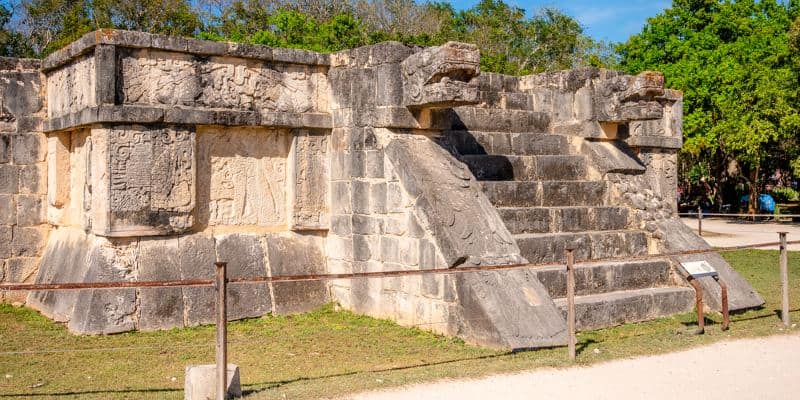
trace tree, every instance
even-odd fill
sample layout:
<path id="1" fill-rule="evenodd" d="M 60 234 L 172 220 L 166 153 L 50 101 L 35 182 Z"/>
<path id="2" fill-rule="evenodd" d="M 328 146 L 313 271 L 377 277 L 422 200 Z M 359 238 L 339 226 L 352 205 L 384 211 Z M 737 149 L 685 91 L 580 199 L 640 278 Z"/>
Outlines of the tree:
<path id="1" fill-rule="evenodd" d="M 22 4 L 26 15 L 24 23 L 28 27 L 31 44 L 37 55 L 44 56 L 78 39 L 84 34 L 101 27 L 95 24 L 91 16 L 91 3 L 85 0 L 32 0 Z"/>
<path id="2" fill-rule="evenodd" d="M 92 13 L 97 25 L 122 29 L 169 35 L 193 36 L 202 28 L 199 14 L 187 0 L 148 0 L 128 1 L 106 0 L 95 0 L 92 5 Z"/>
<path id="3" fill-rule="evenodd" d="M 79 38 L 86 33 L 103 28 L 111 28 L 135 30 L 161 34 L 193 36 L 201 29 L 199 15 L 187 0 L 145 0 L 126 2 L 120 2 L 113 0 L 29 0 L 22 4 L 26 15 L 24 23 L 30 33 L 30 40 L 33 50 L 41 56 L 45 56 Z"/>
<path id="4" fill-rule="evenodd" d="M 759 185 L 764 180 L 764 167 L 779 165 L 788 166 L 787 151 L 793 152 L 786 146 L 795 148 L 800 126 L 798 119 L 798 67 L 792 63 L 796 58 L 790 48 L 789 33 L 795 6 L 772 0 L 750 0 L 728 1 L 706 0 L 674 0 L 672 7 L 648 21 L 641 33 L 633 36 L 619 48 L 622 66 L 631 73 L 652 70 L 664 71 L 667 86 L 684 91 L 684 146 L 681 156 L 684 171 L 697 170 L 695 166 L 711 160 L 710 173 L 720 178 L 726 176 L 725 166 L 733 159 L 743 167 L 750 190 L 750 210 L 754 212 Z"/>
<path id="5" fill-rule="evenodd" d="M 12 28 L 10 24 L 12 17 L 12 13 L 5 5 L 0 5 L 0 56 L 9 57 L 30 57 L 34 55 L 32 49 L 24 36 L 18 31 Z"/>

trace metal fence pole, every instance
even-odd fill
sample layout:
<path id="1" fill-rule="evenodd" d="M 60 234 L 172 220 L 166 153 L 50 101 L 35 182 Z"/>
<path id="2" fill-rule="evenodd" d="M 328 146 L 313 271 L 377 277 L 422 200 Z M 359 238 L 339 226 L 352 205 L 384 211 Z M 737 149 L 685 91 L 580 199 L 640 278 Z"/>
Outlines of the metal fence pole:
<path id="1" fill-rule="evenodd" d="M 698 206 L 697 210 L 698 220 L 698 235 L 701 236 L 703 235 L 702 228 L 702 223 L 703 215 L 701 206 Z"/>
<path id="2" fill-rule="evenodd" d="M 575 332 L 576 328 L 575 313 L 575 287 L 574 264 L 574 249 L 567 249 L 565 252 L 566 257 L 567 279 L 567 318 L 568 332 L 569 336 L 568 341 L 569 356 L 572 361 L 576 361 L 576 336 Z"/>
<path id="3" fill-rule="evenodd" d="M 226 269 L 227 263 L 223 262 L 215 262 L 216 270 L 216 282 L 215 286 L 216 292 L 217 317 L 216 322 L 216 357 L 217 379 L 217 400 L 223 400 L 227 399 L 227 330 L 226 289 Z"/>
<path id="4" fill-rule="evenodd" d="M 705 324 L 704 320 L 703 299 L 703 292 L 701 284 L 699 283 L 697 279 L 690 275 L 689 275 L 687 279 L 689 284 L 695 289 L 695 305 L 697 316 L 698 327 L 695 334 L 704 334 L 704 330 Z"/>
<path id="5" fill-rule="evenodd" d="M 780 244 L 780 270 L 782 289 L 782 321 L 786 327 L 790 327 L 789 302 L 788 264 L 787 232 L 779 232 Z"/>

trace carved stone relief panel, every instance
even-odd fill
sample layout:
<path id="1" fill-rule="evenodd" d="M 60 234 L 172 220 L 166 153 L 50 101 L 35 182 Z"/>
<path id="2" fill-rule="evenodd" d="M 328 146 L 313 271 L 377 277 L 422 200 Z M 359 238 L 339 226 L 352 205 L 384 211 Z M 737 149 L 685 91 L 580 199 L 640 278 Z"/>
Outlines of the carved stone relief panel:
<path id="1" fill-rule="evenodd" d="M 286 165 L 292 138 L 290 131 L 258 128 L 239 128 L 201 127 L 198 133 L 198 223 L 202 225 L 218 226 L 223 225 L 248 225 L 266 227 L 283 227 L 287 224 L 286 211 Z"/>
<path id="2" fill-rule="evenodd" d="M 184 54 L 152 50 L 121 50 L 118 93 L 124 104 L 172 105 L 260 112 L 292 112 L 296 113 L 326 111 L 328 104 L 316 104 L 320 98 L 327 96 L 327 83 L 323 69 L 309 66 L 278 64 L 273 65 L 255 60 L 247 60 L 228 57 L 200 57 Z"/>
<path id="3" fill-rule="evenodd" d="M 87 107 L 96 105 L 95 92 L 96 83 L 95 60 L 90 54 L 77 59 L 71 63 L 60 68 L 52 71 L 46 77 L 48 117 L 52 118 L 75 112 Z"/>
<path id="4" fill-rule="evenodd" d="M 312 132 L 304 130 L 296 130 L 293 138 L 292 147 L 289 159 L 288 173 L 289 209 L 291 216 L 290 222 L 292 230 L 312 230 L 327 229 L 329 225 L 329 163 L 328 136 L 323 132 Z"/>
<path id="5" fill-rule="evenodd" d="M 157 235 L 185 231 L 192 226 L 191 213 L 195 204 L 195 133 L 185 128 L 165 127 L 158 128 L 128 125 L 93 130 L 92 135 L 94 145 L 92 161 L 93 187 L 97 188 L 93 198 L 93 216 L 99 218 L 93 225 L 94 233 L 109 236 Z"/>

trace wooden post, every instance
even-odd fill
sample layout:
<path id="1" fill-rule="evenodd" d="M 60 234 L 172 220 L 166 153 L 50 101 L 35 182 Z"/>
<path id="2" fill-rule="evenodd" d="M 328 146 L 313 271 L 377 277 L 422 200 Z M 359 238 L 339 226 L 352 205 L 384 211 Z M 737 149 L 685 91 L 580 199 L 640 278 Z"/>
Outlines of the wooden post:
<path id="1" fill-rule="evenodd" d="M 576 344 L 575 297 L 574 255 L 574 249 L 567 249 L 565 252 L 566 257 L 567 279 L 567 321 L 569 338 L 568 339 L 568 347 L 570 360 L 575 361 L 576 359 Z"/>
<path id="2" fill-rule="evenodd" d="M 790 327 L 789 302 L 788 264 L 787 232 L 779 232 L 780 244 L 780 272 L 782 288 L 782 321 L 786 327 Z"/>
<path id="3" fill-rule="evenodd" d="M 226 269 L 227 263 L 223 262 L 215 262 L 216 270 L 216 303 L 217 307 L 216 332 L 216 356 L 217 378 L 217 400 L 227 400 L 227 337 L 226 283 Z"/>
<path id="4" fill-rule="evenodd" d="M 702 230 L 702 217 L 703 219 L 702 212 L 702 207 L 700 206 L 699 205 L 697 209 L 698 219 L 698 235 L 701 236 L 703 235 Z"/>

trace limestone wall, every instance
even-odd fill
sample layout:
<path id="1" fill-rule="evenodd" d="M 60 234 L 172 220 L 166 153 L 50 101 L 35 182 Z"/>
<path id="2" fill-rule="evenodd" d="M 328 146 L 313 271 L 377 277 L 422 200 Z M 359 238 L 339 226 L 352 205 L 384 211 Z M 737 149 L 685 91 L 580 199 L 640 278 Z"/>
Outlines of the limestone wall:
<path id="1" fill-rule="evenodd" d="M 94 31 L 38 63 L 26 60 L 1 60 L 0 171 L 0 251 L 5 281 L 76 282 L 211 278 L 214 260 L 227 261 L 231 277 L 408 270 L 520 263 L 528 261 L 479 181 L 458 156 L 458 147 L 486 146 L 484 154 L 585 154 L 591 161 L 588 188 L 610 188 L 604 196 L 638 210 L 636 225 L 647 228 L 655 244 L 664 243 L 658 223 L 673 216 L 675 150 L 680 147 L 680 95 L 664 91 L 658 73 L 632 77 L 615 72 L 591 69 L 518 77 L 480 73 L 477 47 L 459 42 L 424 49 L 390 42 L 329 54 L 117 31 Z M 523 348 L 564 344 L 566 327 L 561 313 L 536 274 L 523 270 L 503 273 L 442 274 L 386 279 L 236 284 L 230 289 L 230 319 L 306 311 L 332 300 L 356 311 L 498 347 Z M 115 333 L 133 329 L 152 330 L 211 322 L 212 288 L 144 288 L 31 293 L 27 303 L 78 333 Z M 532 134 L 569 137 L 554 143 L 530 140 Z M 535 254 L 537 261 L 560 250 L 554 245 Z M 546 165 L 543 157 L 536 166 L 558 172 L 559 164 Z"/>
<path id="2" fill-rule="evenodd" d="M 34 279 L 38 268 L 38 260 L 47 239 L 49 227 L 46 223 L 45 210 L 48 176 L 45 162 L 47 150 L 47 144 L 41 128 L 44 111 L 43 87 L 39 71 L 39 62 L 35 60 L 0 58 L 0 155 L 0 266 L 0 282 L 29 282 Z M 24 299 L 24 295 L 2 293 L 6 300 L 19 301 Z"/>
<path id="3" fill-rule="evenodd" d="M 321 273 L 326 272 L 325 233 L 329 225 L 328 138 L 330 123 L 327 56 L 304 51 L 192 40 L 121 31 L 98 31 L 87 35 L 44 60 L 42 67 L 49 107 L 45 121 L 48 181 L 41 193 L 48 197 L 41 210 L 54 229 L 41 262 L 36 281 L 127 281 L 211 278 L 216 260 L 228 261 L 230 276 L 243 277 Z M 147 330 L 210 323 L 213 300 L 210 288 L 87 290 L 69 293 L 32 293 L 28 304 L 80 333 L 109 333 L 137 329 Z M 310 310 L 328 301 L 329 291 L 323 282 L 238 284 L 231 288 L 231 319 Z"/>

